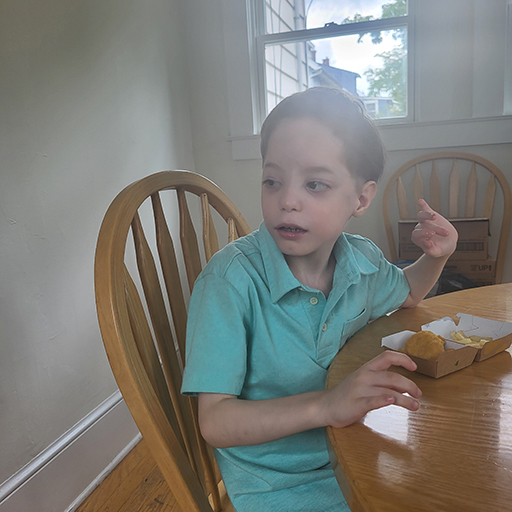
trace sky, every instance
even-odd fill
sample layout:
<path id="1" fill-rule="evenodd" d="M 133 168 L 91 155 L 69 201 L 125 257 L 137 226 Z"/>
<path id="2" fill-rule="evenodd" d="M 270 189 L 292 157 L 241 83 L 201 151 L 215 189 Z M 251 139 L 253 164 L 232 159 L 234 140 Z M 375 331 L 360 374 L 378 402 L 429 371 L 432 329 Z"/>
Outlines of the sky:
<path id="1" fill-rule="evenodd" d="M 376 18 L 380 17 L 381 13 L 381 6 L 390 1 L 374 0 L 347 0 L 343 1 L 337 0 L 305 0 L 305 5 L 307 10 L 308 20 L 308 28 L 313 28 L 322 26 L 328 21 L 334 21 L 340 24 L 345 18 L 350 17 L 357 13 L 364 15 L 372 15 Z M 326 18 L 331 18 L 325 22 Z"/>
<path id="2" fill-rule="evenodd" d="M 383 33 L 384 39 L 382 43 L 377 45 L 373 44 L 369 35 L 364 37 L 361 43 L 357 43 L 358 35 L 341 37 L 314 41 L 315 48 L 317 52 L 317 62 L 321 62 L 328 56 L 331 66 L 359 73 L 362 78 L 357 80 L 358 88 L 364 95 L 367 91 L 368 85 L 363 73 L 370 67 L 380 67 L 382 59 L 373 57 L 378 53 L 388 51 L 396 45 L 396 41 L 392 39 L 391 32 Z M 307 12 L 307 28 L 314 28 L 321 27 L 332 21 L 340 24 L 346 17 L 352 17 L 357 13 L 364 16 L 373 15 L 375 19 L 380 17 L 382 5 L 390 0 L 346 0 L 342 2 L 338 0 L 305 0 Z"/>

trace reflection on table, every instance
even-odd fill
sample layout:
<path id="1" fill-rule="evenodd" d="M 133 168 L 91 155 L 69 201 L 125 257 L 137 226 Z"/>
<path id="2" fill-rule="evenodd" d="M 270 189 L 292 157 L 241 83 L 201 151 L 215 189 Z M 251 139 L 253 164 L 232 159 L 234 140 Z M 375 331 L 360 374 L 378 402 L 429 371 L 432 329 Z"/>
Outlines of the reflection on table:
<path id="1" fill-rule="evenodd" d="M 415 381 L 423 392 L 420 410 L 412 413 L 395 405 L 368 413 L 360 422 L 343 429 L 328 428 L 332 459 L 340 485 L 353 511 L 403 512 L 512 511 L 512 358 L 510 349 L 485 361 L 472 363 L 469 367 L 438 379 L 400 369 L 393 369 Z M 512 322 L 512 284 L 503 284 L 456 292 L 427 299 L 415 309 L 400 310 L 387 317 L 380 318 L 357 333 L 338 354 L 330 368 L 326 387 L 331 388 L 365 363 L 383 351 L 380 345 L 382 337 L 403 330 L 418 331 L 422 325 L 436 319 L 462 312 L 490 319 Z"/>

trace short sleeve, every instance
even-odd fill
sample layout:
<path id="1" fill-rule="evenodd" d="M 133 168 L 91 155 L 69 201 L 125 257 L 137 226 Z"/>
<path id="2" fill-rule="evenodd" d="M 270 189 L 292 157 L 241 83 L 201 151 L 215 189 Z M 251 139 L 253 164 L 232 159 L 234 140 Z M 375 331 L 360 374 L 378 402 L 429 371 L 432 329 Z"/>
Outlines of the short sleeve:
<path id="1" fill-rule="evenodd" d="M 186 361 L 182 386 L 182 394 L 193 395 L 202 392 L 229 394 L 238 396 L 241 392 L 244 383 L 247 367 L 247 340 L 249 308 L 236 289 L 225 278 L 212 274 L 199 277 L 195 284 L 189 307 L 187 326 Z"/>
<path id="2" fill-rule="evenodd" d="M 398 308 L 404 303 L 410 291 L 410 287 L 403 270 L 394 265 L 387 260 L 380 249 L 372 243 L 378 255 L 378 269 L 373 286 L 373 297 L 371 317 L 372 320 Z"/>

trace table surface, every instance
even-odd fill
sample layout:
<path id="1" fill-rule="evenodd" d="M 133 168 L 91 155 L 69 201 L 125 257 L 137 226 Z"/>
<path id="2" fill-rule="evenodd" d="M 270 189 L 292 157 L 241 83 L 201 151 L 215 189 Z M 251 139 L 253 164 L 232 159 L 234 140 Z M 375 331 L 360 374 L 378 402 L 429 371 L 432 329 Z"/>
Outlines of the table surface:
<path id="1" fill-rule="evenodd" d="M 340 485 L 353 512 L 476 511 L 495 512 L 512 511 L 512 348 L 482 362 L 474 362 L 471 366 L 438 379 L 402 369 L 393 369 L 417 382 L 423 393 L 420 409 L 414 413 L 394 405 L 368 413 L 361 421 L 342 429 L 328 428 L 331 456 Z M 406 329 L 418 332 L 422 325 L 432 320 L 461 312 L 496 320 L 512 322 L 512 284 L 502 284 L 461 291 L 433 297 L 424 301 L 417 308 L 399 310 L 368 325 L 351 338 L 335 358 L 328 373 L 327 388 L 333 387 L 351 373 L 384 350 L 381 346 L 381 337 Z"/>

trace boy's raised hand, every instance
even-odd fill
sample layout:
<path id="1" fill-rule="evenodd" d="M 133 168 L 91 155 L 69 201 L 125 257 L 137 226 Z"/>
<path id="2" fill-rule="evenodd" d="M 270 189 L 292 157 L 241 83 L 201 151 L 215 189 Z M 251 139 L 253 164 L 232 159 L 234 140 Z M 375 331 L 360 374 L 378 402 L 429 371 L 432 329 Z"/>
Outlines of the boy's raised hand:
<path id="1" fill-rule="evenodd" d="M 422 393 L 416 384 L 404 376 L 394 372 L 386 371 L 392 366 L 401 366 L 412 371 L 416 370 L 416 365 L 406 354 L 390 351 L 386 351 L 365 364 L 335 387 L 327 391 L 325 397 L 325 403 L 327 418 L 326 424 L 333 427 L 340 428 L 347 426 L 359 420 L 369 411 L 393 404 L 415 412 L 419 407 L 419 402 L 414 398 L 420 398 Z"/>
<path id="2" fill-rule="evenodd" d="M 421 207 L 417 217 L 419 221 L 414 230 L 411 237 L 412 241 L 423 250 L 424 253 L 435 258 L 450 256 L 455 250 L 458 238 L 458 233 L 452 224 L 446 219 L 438 213 L 431 209 L 423 198 L 418 201 Z"/>

